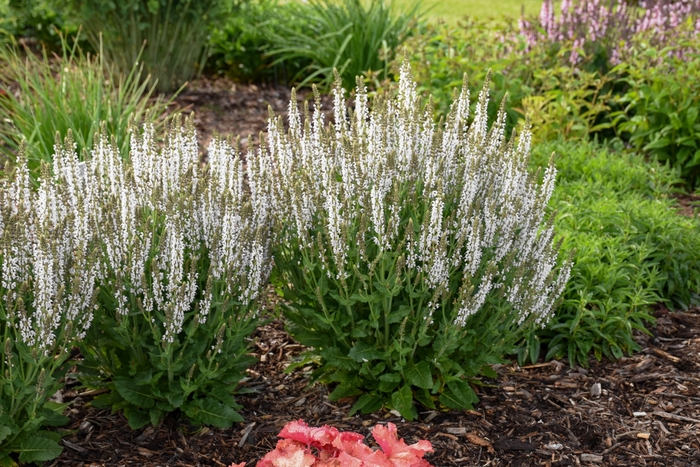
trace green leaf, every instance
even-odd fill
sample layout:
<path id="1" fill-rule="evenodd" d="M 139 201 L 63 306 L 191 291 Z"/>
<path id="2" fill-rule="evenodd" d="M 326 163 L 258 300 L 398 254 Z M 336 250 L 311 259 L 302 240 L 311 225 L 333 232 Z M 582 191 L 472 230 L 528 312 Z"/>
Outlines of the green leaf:
<path id="1" fill-rule="evenodd" d="M 330 401 L 336 401 L 343 398 L 356 396 L 362 393 L 362 391 L 354 386 L 347 383 L 343 382 L 336 387 L 328 396 Z"/>
<path id="2" fill-rule="evenodd" d="M 433 386 L 433 382 L 430 367 L 426 361 L 422 361 L 415 365 L 410 365 L 406 371 L 406 377 L 411 384 L 423 389 L 431 389 Z"/>
<path id="3" fill-rule="evenodd" d="M 152 408 L 155 402 L 149 386 L 141 386 L 130 380 L 119 378 L 115 378 L 114 385 L 118 393 L 128 402 L 138 407 L 147 408 Z"/>
<path id="4" fill-rule="evenodd" d="M 12 434 L 12 430 L 8 427 L 3 425 L 0 425 L 0 442 L 1 442 L 8 436 Z"/>
<path id="5" fill-rule="evenodd" d="M 123 408 L 123 412 L 128 421 L 129 427 L 134 430 L 140 429 L 146 425 L 150 422 L 150 415 L 148 411 L 145 411 L 130 405 Z"/>
<path id="6" fill-rule="evenodd" d="M 320 352 L 322 358 L 325 359 L 328 364 L 342 370 L 356 370 L 358 367 L 357 363 L 348 355 L 344 355 L 342 351 L 337 347 L 330 347 L 332 348 L 325 349 Z"/>
<path id="7" fill-rule="evenodd" d="M 14 452 L 19 452 L 19 460 L 23 463 L 28 463 L 46 461 L 54 459 L 60 455 L 63 449 L 54 441 L 50 439 L 38 436 L 32 436 L 22 442 L 18 449 Z"/>
<path id="8" fill-rule="evenodd" d="M 400 390 L 393 393 L 391 399 L 392 407 L 400 413 L 402 417 L 409 421 L 413 420 L 415 416 L 415 408 L 413 404 L 413 394 L 410 385 L 404 385 Z"/>
<path id="9" fill-rule="evenodd" d="M 374 393 L 370 393 L 361 395 L 358 399 L 353 405 L 350 411 L 349 415 L 351 416 L 360 411 L 365 414 L 374 412 L 378 410 L 383 406 L 383 402 L 381 397 Z"/>
<path id="10" fill-rule="evenodd" d="M 230 428 L 234 422 L 240 422 L 244 421 L 243 417 L 232 408 L 212 398 L 206 398 L 204 399 L 197 399 L 184 405 L 183 408 L 188 417 L 197 422 L 203 423 L 221 428 Z"/>
<path id="11" fill-rule="evenodd" d="M 467 382 L 463 381 L 450 381 L 444 391 L 440 396 L 440 402 L 447 407 L 455 409 L 460 409 L 464 410 L 473 409 L 473 404 L 478 402 L 478 398 Z"/>
<path id="12" fill-rule="evenodd" d="M 361 341 L 358 341 L 354 347 L 350 349 L 348 355 L 356 361 L 359 362 L 364 362 L 383 358 L 384 355 L 376 349 Z"/>

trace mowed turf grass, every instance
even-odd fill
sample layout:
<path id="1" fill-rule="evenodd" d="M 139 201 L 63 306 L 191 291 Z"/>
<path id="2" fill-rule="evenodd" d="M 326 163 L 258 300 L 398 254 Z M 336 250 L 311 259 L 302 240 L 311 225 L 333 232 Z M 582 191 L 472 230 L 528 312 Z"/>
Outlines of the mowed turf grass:
<path id="1" fill-rule="evenodd" d="M 465 16 L 481 19 L 499 19 L 505 18 L 517 19 L 521 14 L 523 8 L 527 16 L 538 15 L 542 4 L 542 0 L 426 0 L 422 0 L 422 8 L 427 19 L 432 21 L 441 19 L 450 24 L 454 24 Z M 409 9 L 414 0 L 394 0 L 398 9 Z"/>

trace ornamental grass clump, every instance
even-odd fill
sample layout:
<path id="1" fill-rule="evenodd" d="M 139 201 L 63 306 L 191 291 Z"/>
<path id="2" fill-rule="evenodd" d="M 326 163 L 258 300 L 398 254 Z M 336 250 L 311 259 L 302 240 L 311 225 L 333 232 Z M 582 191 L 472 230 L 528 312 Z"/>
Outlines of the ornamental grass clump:
<path id="1" fill-rule="evenodd" d="M 67 423 L 68 419 L 60 414 L 65 405 L 48 400 L 62 386 L 61 379 L 67 370 L 70 351 L 76 340 L 84 336 L 91 322 L 97 296 L 97 283 L 99 276 L 99 257 L 95 231 L 96 200 L 90 174 L 72 153 L 68 158 L 54 158 L 53 173 L 47 164 L 43 163 L 37 189 L 33 186 L 25 153 L 22 148 L 15 170 L 0 188 L 0 332 L 2 336 L 0 367 L 0 465 L 12 465 L 49 460 L 58 456 L 62 449 L 59 445 L 60 435 L 44 428 Z"/>
<path id="2" fill-rule="evenodd" d="M 104 387 L 111 391 L 95 399 L 93 404 L 123 411 L 132 428 L 158 423 L 168 413 L 178 409 L 193 422 L 225 427 L 242 420 L 233 393 L 252 359 L 247 353 L 247 339 L 257 326 L 257 300 L 271 270 L 267 172 L 251 155 L 244 166 L 236 148 L 227 143 L 215 140 L 208 149 L 208 164 L 201 164 L 193 122 L 188 120 L 185 128 L 177 122 L 173 123 L 160 150 L 152 125 L 132 134 L 130 159 L 127 163 L 104 134 L 91 153 L 90 167 L 98 181 L 94 189 L 101 204 L 98 230 L 104 261 L 104 277 L 101 281 L 100 306 L 92 327 L 81 344 L 83 381 L 90 387 Z"/>
<path id="3" fill-rule="evenodd" d="M 554 185 L 556 169 L 550 164 L 538 184 L 539 174 L 527 173 L 530 132 L 506 140 L 504 107 L 489 130 L 487 119 L 488 83 L 480 93 L 473 122 L 469 124 L 469 92 L 465 84 L 445 120 L 434 123 L 430 104 L 423 108 L 407 64 L 403 65 L 396 97 L 381 94 L 370 102 L 363 86 L 358 83 L 352 111 L 347 108 L 339 83 L 334 93 L 334 124 L 326 127 L 318 99 L 312 114 L 306 110 L 304 123 L 292 97 L 287 131 L 280 121 L 270 120 L 267 158 L 275 174 L 276 211 L 285 220 L 275 260 L 276 281 L 289 303 L 285 311 L 293 337 L 310 348 L 306 359 L 321 362 L 313 375 L 316 380 L 336 384 L 330 399 L 359 396 L 351 411 L 373 412 L 386 405 L 410 420 L 417 416 L 414 400 L 427 407 L 469 408 L 478 400 L 469 383 L 479 374 L 494 375 L 489 365 L 500 361 L 529 330 L 547 322 L 569 277 L 570 263 L 557 264 L 558 247 L 553 243 L 554 231 L 546 211 Z"/>

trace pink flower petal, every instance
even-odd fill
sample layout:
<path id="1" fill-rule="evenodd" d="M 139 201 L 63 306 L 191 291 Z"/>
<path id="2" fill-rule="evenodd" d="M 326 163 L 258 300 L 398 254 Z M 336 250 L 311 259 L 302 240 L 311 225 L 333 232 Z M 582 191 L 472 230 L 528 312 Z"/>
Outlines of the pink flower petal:
<path id="1" fill-rule="evenodd" d="M 425 453 L 433 451 L 431 443 L 425 439 L 411 445 L 406 445 L 403 439 L 399 439 L 396 427 L 393 423 L 388 423 L 386 426 L 376 425 L 372 431 L 373 436 L 394 467 L 422 467 L 431 465 L 422 459 Z"/>
<path id="2" fill-rule="evenodd" d="M 334 440 L 340 433 L 336 428 L 325 425 L 320 428 L 311 428 L 302 420 L 298 420 L 287 424 L 280 433 L 278 437 L 297 441 L 307 445 L 315 447 L 319 449 L 328 449 L 332 444 Z"/>
<path id="3" fill-rule="evenodd" d="M 294 440 L 284 439 L 277 442 L 276 448 L 267 454 L 257 463 L 257 467 L 311 467 L 318 460 L 304 444 Z"/>

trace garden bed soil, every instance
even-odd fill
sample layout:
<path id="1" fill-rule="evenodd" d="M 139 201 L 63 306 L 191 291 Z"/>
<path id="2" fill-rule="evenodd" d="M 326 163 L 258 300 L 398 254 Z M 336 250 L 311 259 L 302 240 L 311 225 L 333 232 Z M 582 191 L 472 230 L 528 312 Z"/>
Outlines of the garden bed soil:
<path id="1" fill-rule="evenodd" d="M 553 361 L 520 367 L 513 363 L 495 367 L 499 377 L 475 387 L 481 401 L 470 411 L 421 410 L 417 421 L 408 422 L 388 411 L 369 415 L 347 416 L 354 400 L 328 401 L 328 387 L 308 384 L 309 366 L 288 374 L 283 371 L 304 348 L 290 339 L 279 319 L 260 328 L 254 336 L 254 355 L 260 360 L 250 371 L 244 386 L 256 392 L 238 396 L 245 422 L 226 429 L 192 426 L 172 415 L 159 426 L 132 431 L 122 415 L 89 406 L 95 391 L 65 390 L 63 400 L 72 402 L 68 414 L 71 419 L 62 455 L 49 466 L 224 466 L 245 461 L 251 467 L 276 444 L 279 431 L 289 421 L 303 419 L 314 427 L 326 424 L 367 435 L 376 423 L 395 422 L 400 436 L 410 443 L 423 439 L 431 441 L 435 451 L 426 458 L 436 467 L 459 466 L 692 466 L 700 464 L 700 308 L 678 313 L 658 308 L 652 336 L 637 335 L 643 351 L 615 362 L 592 362 L 591 368 L 569 367 L 565 362 Z"/>
<path id="2" fill-rule="evenodd" d="M 270 322 L 254 334 L 254 353 L 260 362 L 249 370 L 249 378 L 243 385 L 256 392 L 238 396 L 245 422 L 226 429 L 193 426 L 171 415 L 159 426 L 132 431 L 122 415 L 91 407 L 90 401 L 98 392 L 67 387 L 61 396 L 71 404 L 68 413 L 71 420 L 61 457 L 46 464 L 52 467 L 145 466 L 223 466 L 245 461 L 251 467 L 276 444 L 279 431 L 289 421 L 302 419 L 315 426 L 326 424 L 367 435 L 376 423 L 394 422 L 408 444 L 424 438 L 432 442 L 435 452 L 426 458 L 436 467 L 459 466 L 692 466 L 700 464 L 700 309 L 672 313 L 662 307 L 656 310 L 657 321 L 651 336 L 637 335 L 642 351 L 618 361 L 593 361 L 590 368 L 570 368 L 566 362 L 553 361 L 519 368 L 515 363 L 495 367 L 499 377 L 475 387 L 481 400 L 471 411 L 420 411 L 419 420 L 408 422 L 387 411 L 369 415 L 347 416 L 354 400 L 328 401 L 328 387 L 309 384 L 310 366 L 286 375 L 284 370 L 304 349 L 289 338 L 280 320 Z M 235 85 L 227 81 L 202 79 L 176 99 L 176 105 L 194 113 L 198 136 L 205 147 L 214 132 L 224 136 L 241 134 L 243 148 L 259 141 L 259 133 L 267 128 L 268 104 L 279 114 L 286 114 L 290 89 Z"/>

